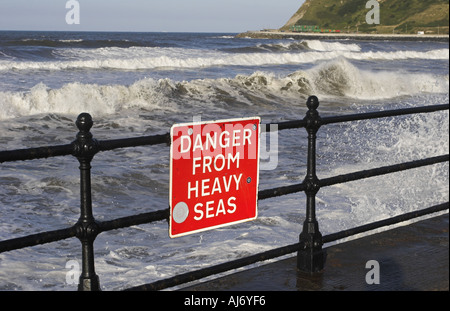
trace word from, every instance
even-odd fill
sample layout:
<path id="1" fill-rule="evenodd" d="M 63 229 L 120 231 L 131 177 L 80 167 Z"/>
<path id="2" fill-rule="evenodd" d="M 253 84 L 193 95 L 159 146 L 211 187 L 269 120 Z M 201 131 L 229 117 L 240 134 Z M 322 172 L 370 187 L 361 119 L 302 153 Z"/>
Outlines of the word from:
<path id="1" fill-rule="evenodd" d="M 65 20 L 66 20 L 67 25 L 80 24 L 80 5 L 78 1 L 74 0 L 70 0 L 66 2 L 66 9 L 70 9 L 69 10 L 66 14 Z"/>
<path id="2" fill-rule="evenodd" d="M 378 261 L 374 260 L 371 260 L 366 263 L 366 269 L 371 269 L 366 275 L 365 280 L 368 285 L 372 285 L 374 284 L 379 285 L 380 283 L 380 266 Z"/>
<path id="3" fill-rule="evenodd" d="M 190 297 L 185 298 L 184 305 L 187 306 L 203 306 L 210 307 L 214 310 L 219 304 L 236 307 L 245 306 L 263 306 L 267 303 L 265 301 L 265 296 L 232 296 L 227 300 L 219 300 L 219 298 L 204 297 L 200 298 L 193 295 Z"/>
<path id="4" fill-rule="evenodd" d="M 368 9 L 372 9 L 366 14 L 366 23 L 369 24 L 380 24 L 380 5 L 378 1 L 374 0 L 369 0 L 366 4 L 366 8 Z"/>
<path id="5" fill-rule="evenodd" d="M 70 269 L 66 274 L 66 284 L 71 285 L 76 285 L 78 284 L 80 275 L 81 275 L 80 266 L 79 262 L 75 260 L 68 260 L 65 266 L 66 269 Z"/>

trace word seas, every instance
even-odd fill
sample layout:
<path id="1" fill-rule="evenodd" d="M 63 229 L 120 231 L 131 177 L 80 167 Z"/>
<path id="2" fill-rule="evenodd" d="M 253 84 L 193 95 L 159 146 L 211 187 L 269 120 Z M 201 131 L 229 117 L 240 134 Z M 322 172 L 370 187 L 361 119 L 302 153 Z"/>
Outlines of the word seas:
<path id="1" fill-rule="evenodd" d="M 230 196 L 227 201 L 227 207 L 231 207 L 233 209 L 228 209 L 225 211 L 224 199 L 219 199 L 215 215 L 210 213 L 214 210 L 214 201 L 207 201 L 206 206 L 206 218 L 216 217 L 220 214 L 233 213 L 236 211 L 236 205 L 233 203 L 236 201 L 236 197 Z M 217 176 L 214 180 L 211 192 L 209 192 L 210 184 L 210 179 L 203 179 L 201 182 L 201 196 L 204 197 L 212 195 L 216 192 L 218 193 L 222 193 L 221 179 Z M 227 181 L 225 176 L 222 177 L 223 181 L 223 187 L 225 192 L 229 192 L 231 185 L 233 179 L 237 192 L 239 189 L 239 183 L 241 179 L 242 175 L 241 173 L 238 178 L 234 175 L 229 176 L 228 181 Z M 191 187 L 191 183 L 188 181 L 188 198 L 191 199 L 191 191 L 195 191 L 195 198 L 199 198 L 199 182 L 197 179 L 195 187 Z M 198 221 L 202 219 L 204 214 L 202 209 L 204 204 L 198 203 L 194 207 L 194 212 L 199 215 L 193 217 Z"/>

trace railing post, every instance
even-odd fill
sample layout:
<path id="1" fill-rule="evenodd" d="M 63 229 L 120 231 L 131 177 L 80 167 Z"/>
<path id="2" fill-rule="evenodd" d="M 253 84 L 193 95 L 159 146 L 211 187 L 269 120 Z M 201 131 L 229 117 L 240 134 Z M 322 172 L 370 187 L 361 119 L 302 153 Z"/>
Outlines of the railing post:
<path id="1" fill-rule="evenodd" d="M 307 175 L 303 182 L 306 187 L 305 193 L 307 197 L 306 212 L 306 218 L 303 225 L 303 230 L 299 237 L 302 248 L 298 251 L 297 258 L 297 268 L 302 271 L 312 273 L 319 272 L 324 268 L 325 260 L 325 253 L 322 249 L 322 235 L 319 230 L 319 226 L 316 217 L 315 197 L 320 188 L 319 180 L 316 175 L 316 135 L 321 125 L 321 119 L 317 110 L 319 106 L 319 99 L 315 96 L 310 96 L 307 101 L 308 111 L 304 119 L 306 122 L 306 128 L 308 135 Z"/>
<path id="2" fill-rule="evenodd" d="M 76 225 L 76 235 L 82 245 L 82 271 L 80 277 L 78 288 L 79 291 L 100 291 L 100 286 L 99 279 L 95 272 L 94 251 L 93 243 L 96 237 L 99 233 L 99 227 L 93 216 L 92 208 L 91 185 L 91 162 L 94 156 L 99 150 L 98 142 L 95 140 L 90 132 L 93 122 L 92 118 L 88 113 L 83 113 L 78 116 L 76 123 L 79 131 L 73 144 L 73 154 L 78 160 L 80 164 L 80 217 Z"/>

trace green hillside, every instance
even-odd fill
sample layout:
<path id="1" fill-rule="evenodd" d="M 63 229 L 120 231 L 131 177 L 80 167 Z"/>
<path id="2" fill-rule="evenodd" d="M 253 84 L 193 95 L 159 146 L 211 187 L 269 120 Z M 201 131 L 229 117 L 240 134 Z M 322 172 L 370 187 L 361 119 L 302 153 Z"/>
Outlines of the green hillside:
<path id="1" fill-rule="evenodd" d="M 399 33 L 404 34 L 408 33 L 413 34 L 421 31 L 432 34 L 448 34 L 449 28 L 449 0 L 378 0 L 380 7 L 380 24 L 374 24 L 370 25 L 366 23 L 366 14 L 371 10 L 366 8 L 366 4 L 369 0 L 306 0 L 301 7 L 281 29 L 285 31 L 289 30 L 290 26 L 297 25 L 317 25 L 322 28 L 338 29 L 344 32 L 381 33 Z"/>

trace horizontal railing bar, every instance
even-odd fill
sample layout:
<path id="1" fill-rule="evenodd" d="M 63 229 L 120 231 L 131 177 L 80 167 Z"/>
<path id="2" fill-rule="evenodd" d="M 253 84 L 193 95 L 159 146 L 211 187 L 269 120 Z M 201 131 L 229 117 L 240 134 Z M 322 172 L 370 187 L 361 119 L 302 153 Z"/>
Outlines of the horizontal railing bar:
<path id="1" fill-rule="evenodd" d="M 0 163 L 6 162 L 21 161 L 46 158 L 71 155 L 74 153 L 73 144 L 67 144 L 65 145 L 53 146 L 5 151 L 0 151 Z M 322 117 L 322 125 L 345 122 L 378 118 L 385 117 L 390 117 L 418 113 L 424 113 L 440 111 L 449 109 L 449 104 L 438 105 L 400 109 L 374 112 L 348 115 L 328 117 Z M 149 145 L 166 144 L 170 144 L 170 133 L 165 134 L 113 140 L 107 140 L 99 141 L 100 151 L 106 151 L 121 148 L 135 147 Z M 295 120 L 261 125 L 266 127 L 266 132 L 270 132 L 270 125 L 277 125 L 279 130 L 301 128 L 306 126 L 306 120 Z"/>
<path id="2" fill-rule="evenodd" d="M 449 154 L 446 155 L 438 156 L 421 160 L 412 161 L 394 165 L 388 166 L 367 170 L 346 174 L 323 179 L 319 181 L 320 186 L 323 187 L 367 178 L 398 172 L 406 170 L 420 167 L 449 161 Z"/>
<path id="3" fill-rule="evenodd" d="M 292 185 L 269 189 L 265 190 L 260 190 L 258 193 L 258 199 L 261 200 L 285 195 L 305 191 L 306 187 L 303 183 L 299 183 L 301 184 L 296 184 Z"/>
<path id="4" fill-rule="evenodd" d="M 223 263 L 209 267 L 175 276 L 167 279 L 157 281 L 153 283 L 137 286 L 125 290 L 129 291 L 153 291 L 165 289 L 207 277 L 213 275 L 239 268 L 262 261 L 263 261 L 279 257 L 292 253 L 299 250 L 302 245 L 299 243 L 294 244 L 274 249 L 246 257 Z"/>
<path id="5" fill-rule="evenodd" d="M 0 152 L 0 163 L 6 162 L 21 161 L 46 158 L 61 156 L 73 155 L 74 151 L 73 144 L 68 144 L 66 145 L 52 146 L 35 148 L 11 150 L 12 151 L 4 151 Z M 107 140 L 99 141 L 99 147 L 100 151 L 107 151 L 122 148 L 135 147 L 149 145 L 166 144 L 170 144 L 170 134 L 164 134 L 162 135 L 146 136 L 113 140 Z"/>
<path id="6" fill-rule="evenodd" d="M 421 210 L 411 212 L 385 219 L 375 222 L 357 227 L 345 230 L 335 233 L 327 235 L 323 237 L 323 243 L 328 243 L 355 235 L 386 226 L 392 225 L 409 220 L 430 214 L 442 211 L 449 209 L 449 202 L 437 205 Z"/>
<path id="7" fill-rule="evenodd" d="M 425 159 L 368 170 L 361 171 L 319 180 L 320 187 L 323 187 L 377 176 L 401 171 L 444 162 L 449 161 L 449 155 L 444 155 Z M 0 253 L 5 251 L 48 243 L 69 238 L 74 236 L 72 228 L 47 232 L 0 242 Z M 166 209 L 157 211 L 130 216 L 107 221 L 98 222 L 100 230 L 100 232 L 114 230 L 126 227 L 154 222 L 169 219 L 170 209 Z M 302 183 L 259 191 L 257 199 L 261 200 L 304 191 L 307 186 Z"/>
<path id="8" fill-rule="evenodd" d="M 74 237 L 76 236 L 76 227 L 71 227 L 69 228 L 45 232 L 8 240 L 0 241 L 0 253 L 22 248 L 34 246 L 58 241 Z M 159 221 L 169 219 L 169 209 L 165 210 L 162 210 L 125 217 L 107 221 L 97 221 L 99 229 L 99 233 L 112 230 L 128 227 L 135 225 L 139 225 Z"/>
<path id="9" fill-rule="evenodd" d="M 117 149 L 122 148 L 145 146 L 161 144 L 170 144 L 170 134 L 168 133 L 166 134 L 149 136 L 145 136 L 132 138 L 128 138 L 112 140 L 107 140 L 99 141 L 100 151 L 105 151 Z"/>
<path id="10" fill-rule="evenodd" d="M 272 131 L 271 130 L 271 126 L 276 124 L 278 132 L 279 131 L 282 130 L 291 129 L 304 128 L 306 125 L 306 121 L 302 120 L 293 120 L 291 121 L 287 121 L 276 123 L 272 123 L 266 124 L 268 123 L 261 124 L 261 128 L 265 127 L 265 131 L 268 132 Z"/>
<path id="11" fill-rule="evenodd" d="M 0 241 L 0 253 L 33 246 L 54 242 L 74 237 L 76 236 L 76 229 L 77 228 L 73 227 L 68 228 L 40 233 L 23 237 L 2 241 Z"/>
<path id="12" fill-rule="evenodd" d="M 435 164 L 442 162 L 449 161 L 449 155 L 445 155 L 436 157 L 389 166 L 371 170 L 367 170 L 329 178 L 325 179 L 319 181 L 321 187 L 330 186 L 332 185 L 385 174 L 392 173 L 414 168 Z M 127 217 L 100 223 L 101 231 L 113 230 L 133 225 L 137 225 L 157 221 L 168 219 L 170 211 L 168 209 Z M 305 191 L 306 185 L 302 183 L 293 185 L 258 191 L 258 198 L 260 200 Z"/>
<path id="13" fill-rule="evenodd" d="M 387 117 L 391 117 L 412 114 L 423 113 L 427 113 L 445 110 L 449 110 L 449 104 L 444 104 L 440 105 L 437 105 L 418 107 L 398 109 L 357 114 L 339 116 L 325 117 L 322 118 L 322 125 L 337 123 L 341 123 L 351 121 L 355 121 L 371 119 Z"/>
<path id="14" fill-rule="evenodd" d="M 28 160 L 48 158 L 52 157 L 65 156 L 73 154 L 73 144 L 68 144 L 64 145 L 54 146 L 34 148 L 13 150 L 9 151 L 4 151 L 0 152 L 0 163 L 18 161 L 23 161 Z"/>
<path id="15" fill-rule="evenodd" d="M 164 209 L 166 210 L 162 210 L 125 217 L 112 220 L 99 222 L 99 227 L 101 232 L 109 231 L 132 226 L 137 225 L 145 224 L 157 221 L 166 220 L 169 218 L 170 213 L 169 209 Z"/>
<path id="16" fill-rule="evenodd" d="M 320 186 L 324 187 L 333 185 L 377 176 L 401 171 L 444 162 L 449 161 L 449 155 L 445 155 L 414 161 L 388 166 L 346 174 L 323 179 L 319 181 Z M 260 190 L 258 193 L 258 199 L 260 200 L 301 192 L 306 190 L 306 185 L 301 183 L 297 184 L 280 187 L 264 190 Z"/>

